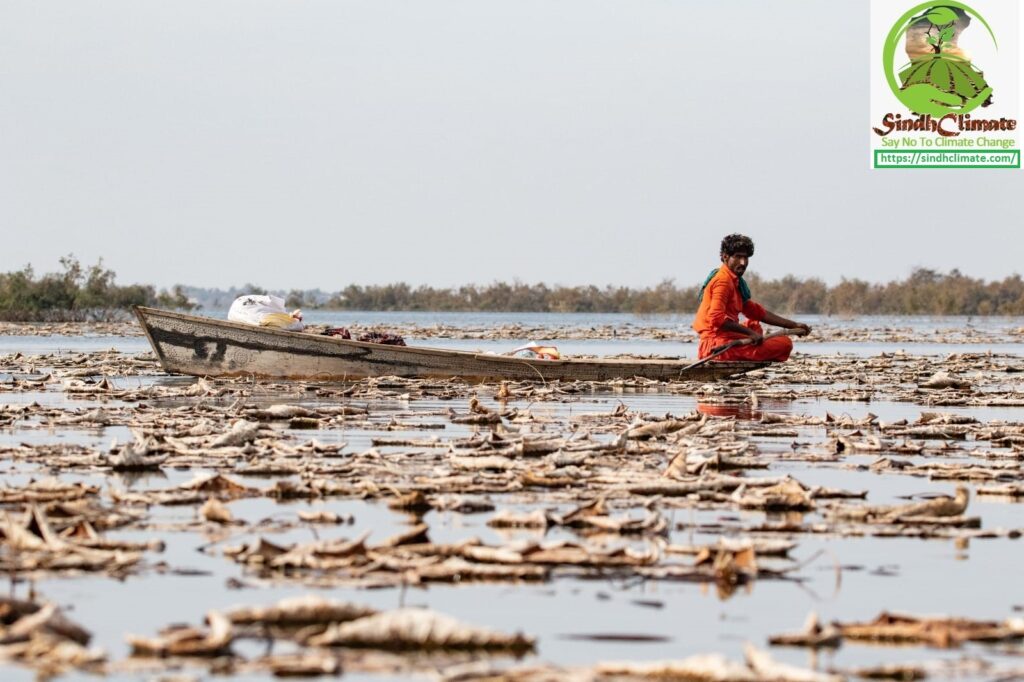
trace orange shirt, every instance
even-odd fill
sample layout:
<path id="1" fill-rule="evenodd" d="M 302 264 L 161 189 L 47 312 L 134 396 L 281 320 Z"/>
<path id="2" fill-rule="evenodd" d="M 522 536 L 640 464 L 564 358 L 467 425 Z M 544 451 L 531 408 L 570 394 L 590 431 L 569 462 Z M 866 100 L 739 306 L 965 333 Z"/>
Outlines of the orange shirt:
<path id="1" fill-rule="evenodd" d="M 702 342 L 716 337 L 731 338 L 741 338 L 743 334 L 720 331 L 722 325 L 727 319 L 738 323 L 741 311 L 747 318 L 756 321 L 764 320 L 765 309 L 759 304 L 751 300 L 743 302 L 739 289 L 739 278 L 724 264 L 707 284 L 693 324 L 693 329 L 700 334 Z"/>

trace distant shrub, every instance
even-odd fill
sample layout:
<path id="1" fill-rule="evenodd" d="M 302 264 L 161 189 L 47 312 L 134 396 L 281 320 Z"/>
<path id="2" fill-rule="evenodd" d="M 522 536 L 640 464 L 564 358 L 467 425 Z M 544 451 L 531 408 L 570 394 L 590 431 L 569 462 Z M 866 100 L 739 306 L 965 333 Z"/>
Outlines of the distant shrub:
<path id="1" fill-rule="evenodd" d="M 47 274 L 37 277 L 31 265 L 11 273 L 0 273 L 0 319 L 10 321 L 76 321 L 112 319 L 121 316 L 133 305 L 157 305 L 170 308 L 189 309 L 193 307 L 179 286 L 170 292 L 164 291 L 157 293 L 154 287 L 149 285 L 136 285 L 120 286 L 115 284 L 115 272 L 103 267 L 102 260 L 89 267 L 83 267 L 73 255 L 60 258 L 61 272 Z"/>

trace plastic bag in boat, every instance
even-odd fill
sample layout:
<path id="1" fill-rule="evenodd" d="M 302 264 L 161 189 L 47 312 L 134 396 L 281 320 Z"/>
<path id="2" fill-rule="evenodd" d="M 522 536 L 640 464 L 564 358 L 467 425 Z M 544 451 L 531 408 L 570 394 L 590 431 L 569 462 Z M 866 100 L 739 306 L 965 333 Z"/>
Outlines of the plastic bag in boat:
<path id="1" fill-rule="evenodd" d="M 302 315 L 300 309 L 290 313 L 286 311 L 284 299 L 270 295 L 246 295 L 236 298 L 232 304 L 228 314 L 228 321 L 257 326 L 296 331 L 303 331 Z"/>
<path id="2" fill-rule="evenodd" d="M 556 346 L 548 345 L 539 345 L 534 340 L 513 350 L 511 353 L 517 357 L 524 357 L 540 359 L 553 360 L 561 359 L 561 355 Z"/>

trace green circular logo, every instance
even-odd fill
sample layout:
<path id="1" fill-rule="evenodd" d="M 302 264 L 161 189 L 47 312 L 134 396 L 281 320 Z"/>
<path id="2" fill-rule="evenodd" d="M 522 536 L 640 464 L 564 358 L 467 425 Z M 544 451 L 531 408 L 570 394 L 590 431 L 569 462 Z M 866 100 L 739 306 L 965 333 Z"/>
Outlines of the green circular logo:
<path id="1" fill-rule="evenodd" d="M 929 114 L 935 117 L 968 113 L 991 102 L 992 89 L 986 81 L 983 74 L 959 49 L 957 42 L 960 33 L 974 17 L 988 30 L 994 45 L 998 46 L 992 29 L 981 15 L 963 3 L 947 0 L 943 4 L 923 3 L 912 8 L 897 21 L 889 32 L 883 47 L 883 64 L 887 81 L 892 92 L 914 114 Z M 896 71 L 895 56 L 905 35 L 909 62 Z"/>

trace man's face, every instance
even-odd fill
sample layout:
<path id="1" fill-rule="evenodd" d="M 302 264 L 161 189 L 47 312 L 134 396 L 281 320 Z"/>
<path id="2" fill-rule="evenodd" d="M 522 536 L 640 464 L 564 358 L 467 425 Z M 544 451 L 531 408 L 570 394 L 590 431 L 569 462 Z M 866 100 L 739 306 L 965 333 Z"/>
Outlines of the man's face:
<path id="1" fill-rule="evenodd" d="M 745 252 L 742 251 L 732 255 L 721 254 L 722 261 L 731 272 L 738 276 L 742 276 L 747 268 L 750 256 Z"/>

